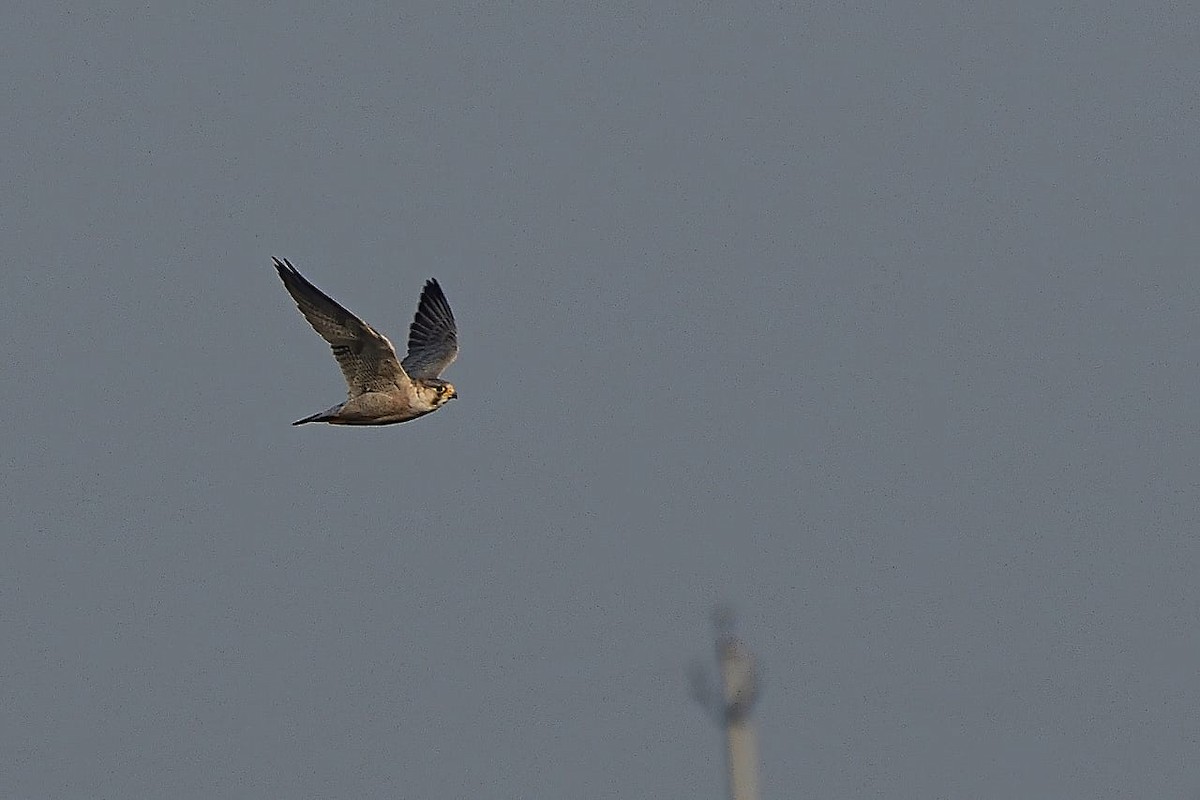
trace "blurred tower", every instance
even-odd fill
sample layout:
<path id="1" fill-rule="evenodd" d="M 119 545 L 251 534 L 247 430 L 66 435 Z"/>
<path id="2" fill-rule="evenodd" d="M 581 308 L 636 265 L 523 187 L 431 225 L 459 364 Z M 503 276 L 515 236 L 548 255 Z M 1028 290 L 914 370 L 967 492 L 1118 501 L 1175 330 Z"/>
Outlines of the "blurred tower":
<path id="1" fill-rule="evenodd" d="M 756 737 L 750 722 L 750 712 L 758 696 L 759 688 L 753 657 L 734 633 L 734 616 L 728 608 L 720 607 L 713 614 L 717 655 L 721 687 L 719 691 L 713 687 L 706 670 L 696 664 L 692 671 L 692 694 L 701 705 L 711 712 L 722 726 L 726 737 L 726 762 L 728 775 L 730 800 L 758 800 Z"/>

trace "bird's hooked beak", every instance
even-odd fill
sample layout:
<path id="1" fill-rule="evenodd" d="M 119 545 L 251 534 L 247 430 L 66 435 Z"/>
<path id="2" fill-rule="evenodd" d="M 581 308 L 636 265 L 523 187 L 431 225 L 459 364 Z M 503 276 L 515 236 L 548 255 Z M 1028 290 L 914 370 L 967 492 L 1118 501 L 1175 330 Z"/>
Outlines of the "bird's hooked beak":
<path id="1" fill-rule="evenodd" d="M 457 389 L 453 389 L 449 395 L 449 399 L 456 399 L 458 398 L 458 394 Z"/>

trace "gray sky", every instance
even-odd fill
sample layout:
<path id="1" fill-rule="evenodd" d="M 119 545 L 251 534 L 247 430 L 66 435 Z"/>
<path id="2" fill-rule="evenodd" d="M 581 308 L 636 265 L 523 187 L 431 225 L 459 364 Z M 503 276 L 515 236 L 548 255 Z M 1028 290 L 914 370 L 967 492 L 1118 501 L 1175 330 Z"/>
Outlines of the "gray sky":
<path id="1" fill-rule="evenodd" d="M 0 592 L 0 796 L 17 798 L 722 797 L 718 731 L 687 696 L 685 664 L 710 652 L 707 611 L 720 598 L 733 602 L 768 678 L 758 714 L 764 798 L 1195 798 L 1200 791 L 1196 398 L 1198 394 L 1198 13 L 1188 4 L 1016 2 L 681 8 L 501 4 L 285 7 L 7 4 L 0 15 L 3 274 Z M 288 425 L 343 398 L 339 370 L 278 283 L 270 256 L 285 256 L 322 288 L 399 342 L 426 277 L 439 277 L 459 320 L 462 355 L 449 372 L 462 398 L 419 422 L 377 430 Z"/>

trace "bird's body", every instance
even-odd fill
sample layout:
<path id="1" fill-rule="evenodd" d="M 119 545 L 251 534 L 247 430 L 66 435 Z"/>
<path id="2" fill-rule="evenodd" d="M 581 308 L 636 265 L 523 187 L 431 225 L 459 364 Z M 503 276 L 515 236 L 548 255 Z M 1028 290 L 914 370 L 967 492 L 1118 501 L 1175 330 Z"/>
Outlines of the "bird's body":
<path id="1" fill-rule="evenodd" d="M 327 410 L 296 421 L 293 425 L 315 422 L 343 425 L 388 425 L 406 422 L 432 412 L 458 395 L 453 385 L 438 376 L 455 360 L 458 351 L 455 320 L 438 282 L 431 279 L 425 284 L 409 335 L 407 356 L 400 362 L 390 341 L 309 282 L 286 260 L 274 259 L 275 266 L 285 286 L 310 324 L 330 345 L 348 386 L 348 400 Z"/>

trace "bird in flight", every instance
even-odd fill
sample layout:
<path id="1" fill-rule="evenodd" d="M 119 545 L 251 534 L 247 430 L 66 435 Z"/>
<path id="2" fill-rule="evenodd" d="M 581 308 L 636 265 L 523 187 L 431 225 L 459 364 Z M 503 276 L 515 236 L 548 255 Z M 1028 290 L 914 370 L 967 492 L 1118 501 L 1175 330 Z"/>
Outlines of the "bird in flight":
<path id="1" fill-rule="evenodd" d="M 348 386 L 348 398 L 345 402 L 292 423 L 298 425 L 313 422 L 324 422 L 336 425 L 385 425 L 403 423 L 434 411 L 458 395 L 454 386 L 438 376 L 455 360 L 458 351 L 455 319 L 437 280 L 431 279 L 425 283 L 409 333 L 407 354 L 402 361 L 398 359 L 392 343 L 383 335 L 328 296 L 299 273 L 288 260 L 275 258 L 274 265 L 284 285 L 309 323 L 330 345 Z"/>

